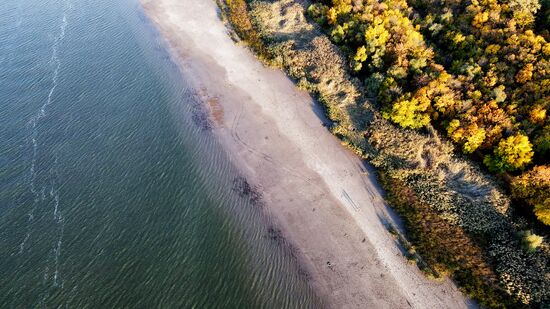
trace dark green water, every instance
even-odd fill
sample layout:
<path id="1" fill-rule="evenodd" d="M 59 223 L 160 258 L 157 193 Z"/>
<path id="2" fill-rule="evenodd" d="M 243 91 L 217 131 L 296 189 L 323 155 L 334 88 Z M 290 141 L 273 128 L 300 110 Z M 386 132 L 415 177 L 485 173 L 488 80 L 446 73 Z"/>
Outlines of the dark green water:
<path id="1" fill-rule="evenodd" d="M 239 176 L 204 123 L 204 115 L 195 93 L 181 78 L 154 29 L 143 15 L 136 0 L 2 0 L 0 7 L 0 308 L 315 308 L 321 306 L 288 246 L 271 230 L 269 221 L 249 198 L 235 189 L 235 179 Z"/>

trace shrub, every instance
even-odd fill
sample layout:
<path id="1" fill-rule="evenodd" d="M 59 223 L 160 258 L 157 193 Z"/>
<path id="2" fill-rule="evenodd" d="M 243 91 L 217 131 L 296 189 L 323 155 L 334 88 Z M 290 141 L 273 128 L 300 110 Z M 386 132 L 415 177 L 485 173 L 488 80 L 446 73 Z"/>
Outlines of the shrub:
<path id="1" fill-rule="evenodd" d="M 526 231 L 522 233 L 522 244 L 527 251 L 529 252 L 533 252 L 541 245 L 543 241 L 543 237 L 532 233 L 531 231 Z"/>

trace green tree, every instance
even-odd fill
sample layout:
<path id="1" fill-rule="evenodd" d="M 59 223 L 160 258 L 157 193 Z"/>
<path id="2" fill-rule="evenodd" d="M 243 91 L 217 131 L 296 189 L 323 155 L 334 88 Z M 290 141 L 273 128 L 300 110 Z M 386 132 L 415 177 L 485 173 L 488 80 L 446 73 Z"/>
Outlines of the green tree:
<path id="1" fill-rule="evenodd" d="M 543 156 L 547 156 L 550 152 L 550 124 L 547 124 L 535 138 L 534 140 L 535 144 L 535 149 L 537 153 Z"/>

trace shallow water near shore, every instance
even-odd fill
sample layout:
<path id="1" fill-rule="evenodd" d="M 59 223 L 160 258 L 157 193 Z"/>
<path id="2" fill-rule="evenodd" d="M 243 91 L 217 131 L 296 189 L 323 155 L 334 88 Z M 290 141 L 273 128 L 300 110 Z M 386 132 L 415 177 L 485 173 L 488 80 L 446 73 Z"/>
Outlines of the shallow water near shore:
<path id="1" fill-rule="evenodd" d="M 56 307 L 69 308 L 102 307 L 150 308 L 154 307 L 183 308 L 317 308 L 321 305 L 308 283 L 308 274 L 299 266 L 293 253 L 262 211 L 262 204 L 227 158 L 211 131 L 211 126 L 197 92 L 183 80 L 157 33 L 144 16 L 137 0 L 90 1 L 80 0 L 4 0 L 0 11 L 0 308 Z"/>

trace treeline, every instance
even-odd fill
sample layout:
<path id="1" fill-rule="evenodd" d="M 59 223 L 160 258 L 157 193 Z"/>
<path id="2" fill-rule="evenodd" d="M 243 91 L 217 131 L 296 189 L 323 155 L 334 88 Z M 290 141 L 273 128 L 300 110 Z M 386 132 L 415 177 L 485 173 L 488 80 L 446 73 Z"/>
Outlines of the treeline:
<path id="1" fill-rule="evenodd" d="M 320 1 L 309 8 L 308 13 L 327 30 L 333 42 L 340 46 L 348 56 L 350 65 L 379 105 L 385 118 L 405 128 L 416 129 L 431 125 L 435 126 L 457 145 L 463 153 L 479 158 L 490 171 L 498 174 L 509 173 L 512 196 L 530 206 L 540 221 L 550 226 L 550 119 L 547 112 L 550 107 L 550 45 L 545 38 L 548 34 L 548 1 L 528 0 L 499 1 L 495 0 L 412 0 L 408 3 L 403 0 L 333 0 Z"/>

